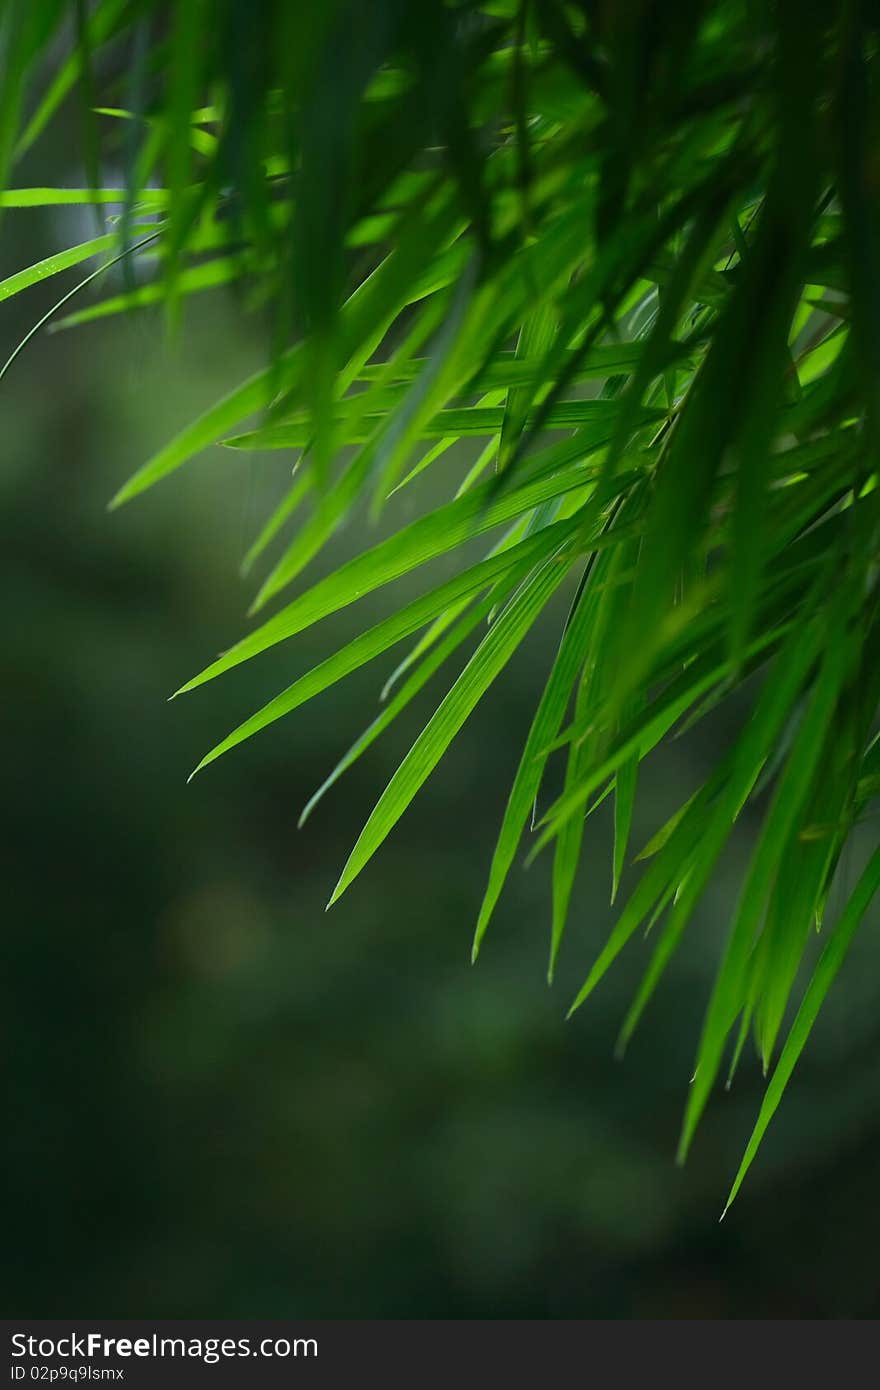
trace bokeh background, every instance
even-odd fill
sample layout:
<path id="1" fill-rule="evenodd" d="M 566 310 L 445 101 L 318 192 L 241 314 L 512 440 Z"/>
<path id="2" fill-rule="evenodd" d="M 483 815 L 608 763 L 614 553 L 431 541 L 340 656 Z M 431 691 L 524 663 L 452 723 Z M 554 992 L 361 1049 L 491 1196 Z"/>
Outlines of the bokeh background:
<path id="1" fill-rule="evenodd" d="M 190 767 L 240 718 L 408 590 L 376 596 L 202 691 L 169 704 L 169 692 L 242 633 L 252 589 L 238 575 L 239 560 L 288 476 L 284 454 L 247 458 L 216 449 L 122 512 L 104 510 L 117 485 L 183 422 L 265 360 L 261 319 L 233 299 L 213 295 L 194 303 L 176 339 L 156 312 L 35 339 L 0 386 L 3 464 L 0 468 L 4 963 L 0 1001 L 8 1091 L 4 1130 L 4 1310 L 7 1316 L 640 1317 L 862 1317 L 880 1314 L 876 1177 L 880 1156 L 880 1025 L 876 1003 L 876 916 L 866 924 L 738 1203 L 722 1226 L 717 1218 L 761 1099 L 761 1075 L 749 1054 L 730 1093 L 716 1097 L 686 1169 L 674 1167 L 675 1140 L 707 990 L 750 844 L 748 816 L 623 1064 L 612 1059 L 615 1031 L 647 955 L 638 941 L 576 1020 L 563 1023 L 565 1008 L 609 926 L 610 818 L 600 811 L 592 822 L 556 986 L 543 983 L 549 928 L 548 863 L 512 875 L 477 968 L 468 964 L 472 928 L 516 758 L 558 638 L 565 600 L 539 627 L 365 874 L 327 916 L 323 908 L 360 826 L 451 671 L 345 777 L 300 833 L 295 822 L 305 800 L 371 717 L 391 661 L 359 674 L 185 785 Z M 690 791 L 741 711 L 728 712 L 664 750 L 645 769 L 633 838 L 638 846 Z M 0 278 L 92 229 L 91 214 L 7 212 L 0 226 Z M 77 274 L 0 305 L 0 358 Z M 79 184 L 63 121 L 20 181 Z M 354 520 L 313 573 L 376 539 L 367 521 Z M 424 485 L 447 493 L 465 460 Z"/>

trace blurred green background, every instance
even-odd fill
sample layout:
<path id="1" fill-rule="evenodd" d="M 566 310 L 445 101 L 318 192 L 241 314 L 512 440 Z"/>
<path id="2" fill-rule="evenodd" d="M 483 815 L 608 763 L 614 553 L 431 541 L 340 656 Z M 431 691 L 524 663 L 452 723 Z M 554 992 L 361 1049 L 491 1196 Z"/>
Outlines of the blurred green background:
<path id="1" fill-rule="evenodd" d="M 4 964 L 1 1009 L 9 1087 L 5 1144 L 5 1311 L 8 1316 L 834 1317 L 880 1315 L 876 1173 L 880 1159 L 880 1034 L 874 989 L 876 912 L 864 928 L 738 1204 L 721 1227 L 717 1219 L 760 1100 L 761 1077 L 750 1053 L 731 1093 L 716 1097 L 686 1170 L 673 1166 L 677 1130 L 709 981 L 749 846 L 748 821 L 705 899 L 686 946 L 622 1064 L 611 1058 L 617 1025 L 648 955 L 639 941 L 573 1022 L 563 1014 L 609 924 L 610 817 L 595 815 L 556 986 L 543 983 L 549 926 L 548 862 L 513 876 L 476 969 L 469 965 L 471 931 L 516 758 L 558 637 L 565 601 L 542 623 L 367 872 L 328 916 L 323 907 L 365 816 L 425 717 L 432 691 L 355 766 L 298 834 L 298 810 L 372 715 L 390 663 L 360 674 L 185 786 L 190 767 L 239 719 L 398 597 L 381 594 L 195 695 L 167 704 L 168 694 L 241 633 L 251 592 L 237 566 L 290 469 L 284 454 L 247 459 L 218 449 L 112 517 L 105 500 L 169 433 L 265 359 L 259 320 L 229 298 L 194 304 L 179 340 L 169 341 L 160 312 L 37 339 L 2 384 L 2 567 Z M 634 831 L 639 845 L 690 790 L 727 728 L 716 720 L 658 755 L 644 775 Z M 0 277 L 92 230 L 90 218 L 7 211 L 0 229 Z M 65 279 L 0 308 L 3 356 L 63 288 Z M 29 169 L 27 182 L 58 181 L 65 150 L 56 143 Z M 361 548 L 374 536 L 367 522 L 350 527 L 321 564 Z"/>

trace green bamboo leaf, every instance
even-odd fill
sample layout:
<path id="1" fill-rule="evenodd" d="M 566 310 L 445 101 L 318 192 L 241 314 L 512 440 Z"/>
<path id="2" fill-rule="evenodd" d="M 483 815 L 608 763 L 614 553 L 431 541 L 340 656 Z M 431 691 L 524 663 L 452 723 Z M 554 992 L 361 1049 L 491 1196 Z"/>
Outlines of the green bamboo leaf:
<path id="1" fill-rule="evenodd" d="M 663 898 L 659 901 L 649 927 L 649 932 L 671 900 L 672 908 L 657 941 L 650 961 L 632 1003 L 627 1011 L 616 1042 L 615 1054 L 618 1058 L 623 1056 L 646 1008 L 657 988 L 667 964 L 677 946 L 680 936 L 680 918 L 677 914 L 678 905 L 687 890 L 699 852 L 699 842 L 693 851 L 680 865 L 675 880 L 669 883 Z"/>
<path id="2" fill-rule="evenodd" d="M 790 839 L 781 860 L 760 943 L 762 954 L 761 990 L 757 997 L 756 1027 L 765 1075 L 776 1042 L 786 1006 L 815 916 L 818 901 L 834 846 L 832 838 L 804 842 L 796 831 Z"/>
<path id="3" fill-rule="evenodd" d="M 470 607 L 443 640 L 435 642 L 396 695 L 352 745 L 306 804 L 297 825 L 301 828 L 319 802 L 339 779 L 376 740 L 411 701 L 449 657 L 487 616 L 496 603 L 519 581 L 524 573 L 519 566 L 514 566 L 480 602 Z M 457 612 L 470 601 L 469 597 L 447 612 Z"/>
<path id="4" fill-rule="evenodd" d="M 876 315 L 880 306 L 880 235 L 876 226 L 880 202 L 870 174 L 878 124 L 877 86 L 868 82 L 864 59 L 865 44 L 875 41 L 867 10 L 858 6 L 848 18 L 839 61 L 839 82 L 834 111 L 834 132 L 836 139 L 836 175 L 845 216 L 843 243 L 848 269 L 847 282 L 837 287 L 849 290 L 856 363 L 867 416 L 867 426 L 874 450 L 880 438 L 880 387 L 878 381 L 880 354 L 875 329 Z"/>
<path id="5" fill-rule="evenodd" d="M 567 575 L 571 557 L 563 552 L 550 559 L 523 587 L 491 629 L 397 770 L 368 820 L 343 870 L 328 906 L 337 900 L 360 872 L 392 829 L 483 695 L 504 667 L 543 608 Z"/>
<path id="6" fill-rule="evenodd" d="M 633 891 L 568 1011 L 568 1018 L 586 1001 L 634 933 L 656 905 L 681 878 L 687 863 L 700 837 L 707 807 L 723 781 L 723 767 L 713 775 L 694 797 L 662 848 L 652 860 Z"/>
<path id="7" fill-rule="evenodd" d="M 540 821 L 546 828 L 532 852 L 532 858 L 556 835 L 564 824 L 581 809 L 595 789 L 633 755 L 643 758 L 678 722 L 682 717 L 709 690 L 726 677 L 730 670 L 729 660 L 713 658 L 699 663 L 699 670 L 686 672 L 674 690 L 667 691 L 647 706 L 642 714 L 622 732 L 610 751 L 578 778 L 577 783 L 561 795 Z M 563 742 L 572 742 L 572 731 L 568 731 L 556 742 L 560 747 Z M 765 643 L 775 639 L 763 638 Z"/>
<path id="8" fill-rule="evenodd" d="M 781 1099 L 783 1093 L 806 1043 L 822 1004 L 842 965 L 856 931 L 880 885 L 880 848 L 873 854 L 849 899 L 839 922 L 833 931 L 818 962 L 801 1005 L 795 1018 L 764 1098 L 758 1118 L 732 1186 L 722 1216 L 727 1212 L 736 1197 Z"/>
<path id="9" fill-rule="evenodd" d="M 547 475 L 490 501 L 492 484 L 472 490 L 456 501 L 419 520 L 343 566 L 300 596 L 184 685 L 177 693 L 189 691 L 300 631 L 446 551 L 542 502 L 546 497 L 584 486 L 584 470 L 574 467 L 566 472 Z M 625 488 L 633 478 L 618 478 L 617 485 Z"/>
<path id="10" fill-rule="evenodd" d="M 385 701 L 399 682 L 412 667 L 418 663 L 425 654 L 443 635 L 447 630 L 462 614 L 470 601 L 469 599 L 462 599 L 447 609 L 430 625 L 405 656 L 393 670 L 381 689 L 379 700 Z"/>
<path id="11" fill-rule="evenodd" d="M 713 775 L 664 828 L 663 840 L 631 901 L 641 905 L 641 882 L 655 883 L 655 875 L 664 873 L 670 856 L 677 867 L 679 880 L 684 879 L 684 861 L 699 844 L 665 929 L 655 949 L 649 969 L 624 1029 L 627 1039 L 671 957 L 732 826 L 754 786 L 768 752 L 820 648 L 821 629 L 815 622 L 809 629 L 792 633 L 763 689 L 757 707 L 743 737 Z M 587 997 L 639 924 L 648 908 L 633 914 L 629 903 L 607 944 L 590 973 L 573 1008 Z"/>
<path id="12" fill-rule="evenodd" d="M 412 439 L 481 436 L 494 435 L 500 432 L 505 419 L 506 407 L 474 407 L 444 409 L 411 431 Z M 618 410 L 614 404 L 606 401 L 572 401 L 560 403 L 549 412 L 542 425 L 549 431 L 597 426 L 607 431 Z M 282 449 L 307 446 L 312 437 L 311 421 L 304 417 L 300 420 L 230 437 L 223 441 L 226 446 L 235 449 Z M 337 416 L 337 432 L 341 443 L 364 443 L 387 418 L 385 414 L 369 414 L 356 422 L 352 428 L 346 428 L 349 415 L 343 412 Z M 645 411 L 640 422 L 646 424 L 662 419 L 662 412 Z"/>
<path id="13" fill-rule="evenodd" d="M 626 1045 L 678 945 L 737 818 L 756 785 L 769 753 L 795 698 L 820 648 L 820 627 L 815 622 L 810 630 L 793 632 L 766 681 L 753 716 L 744 734 L 732 752 L 731 775 L 710 814 L 705 817 L 699 848 L 694 855 L 635 1000 L 627 1016 L 621 1037 Z"/>
<path id="14" fill-rule="evenodd" d="M 126 203 L 128 192 L 125 188 L 98 188 L 93 190 L 86 188 L 29 187 L 24 188 L 0 190 L 0 208 L 32 208 L 87 205 L 92 204 L 117 206 L 121 209 Z M 146 188 L 139 191 L 136 206 L 138 212 L 153 212 L 166 209 L 168 202 L 168 191 L 160 188 Z"/>
<path id="15" fill-rule="evenodd" d="M 287 399 L 300 382 L 304 357 L 301 343 L 279 354 L 278 359 L 234 389 L 185 428 L 139 469 L 117 493 L 110 503 L 111 509 L 121 505 L 147 489 L 278 398 Z M 453 277 L 453 261 L 447 257 L 436 264 L 430 276 L 417 285 L 404 283 L 403 270 L 398 264 L 403 255 L 403 248 L 398 247 L 351 295 L 342 312 L 342 330 L 345 343 L 356 357 L 351 373 L 354 378 L 400 309 L 426 295 Z"/>
<path id="16" fill-rule="evenodd" d="M 611 902 L 616 899 L 618 888 L 625 863 L 637 787 L 639 761 L 638 757 L 630 757 L 618 770 L 615 781 L 614 847 L 613 852 Z"/>
<path id="17" fill-rule="evenodd" d="M 612 470 L 621 456 L 628 438 L 636 428 L 645 394 L 652 380 L 661 373 L 674 356 L 673 335 L 690 299 L 692 287 L 706 276 L 716 246 L 719 228 L 726 218 L 731 196 L 728 189 L 726 195 L 712 199 L 696 220 L 687 241 L 665 284 L 660 311 L 650 334 L 645 342 L 634 373 L 623 398 L 614 435 L 609 448 L 606 469 Z"/>
<path id="18" fill-rule="evenodd" d="M 590 654 L 601 650 L 607 632 L 618 618 L 621 603 L 626 602 L 627 592 L 619 583 L 631 562 L 633 544 L 625 541 L 595 555 L 586 597 L 591 622 L 587 639 L 582 644 L 582 654 L 587 653 L 577 691 L 574 719 L 576 725 L 587 725 L 600 699 L 605 673 L 601 665 Z M 553 862 L 551 939 L 548 967 L 548 983 L 552 981 L 567 921 L 583 841 L 585 816 L 575 815 L 565 821 L 556 839 Z M 591 736 L 570 745 L 566 766 L 563 800 L 590 775 L 596 760 L 596 742 Z M 643 501 L 637 489 L 620 507 L 606 529 L 605 540 L 623 533 L 632 513 L 638 515 Z M 616 789 L 617 771 L 608 783 Z"/>
<path id="19" fill-rule="evenodd" d="M 695 792 L 675 811 L 650 839 L 636 856 L 637 862 L 646 860 L 654 856 L 664 845 L 683 816 L 687 811 L 697 793 Z"/>
<path id="20" fill-rule="evenodd" d="M 593 607 L 582 590 L 577 597 L 573 613 L 563 635 L 559 649 L 530 727 L 508 800 L 490 868 L 489 879 L 479 913 L 472 946 L 472 961 L 476 961 L 482 941 L 512 864 L 541 783 L 551 743 L 557 732 L 568 704 L 582 658 L 582 649 L 593 620 Z"/>
<path id="21" fill-rule="evenodd" d="M 477 592 L 490 582 L 511 573 L 515 576 L 542 559 L 572 533 L 572 523 L 568 522 L 531 539 L 512 549 L 483 561 L 408 605 L 355 639 L 291 685 L 239 726 L 204 756 L 191 775 L 195 775 L 221 756 L 384 652 L 391 646 L 416 632 L 458 599 Z"/>
<path id="22" fill-rule="evenodd" d="M 325 497 L 313 519 L 281 557 L 259 592 L 251 611 L 256 612 L 295 578 L 326 540 L 366 483 L 374 468 L 373 443 L 363 446 Z M 535 455 L 517 476 L 522 477 L 556 474 L 559 484 L 544 484 L 532 503 L 530 493 L 519 494 L 518 510 L 525 511 L 567 491 L 571 482 L 572 491 L 580 477 L 586 484 L 594 476 L 585 469 L 565 477 L 565 464 L 581 464 L 600 447 L 607 433 L 604 423 L 594 428 L 580 430 L 570 438 Z M 491 503 L 496 489 L 494 485 L 485 484 L 482 489 L 472 487 L 477 472 L 474 468 L 456 495 L 455 503 L 461 502 L 460 510 L 473 517 L 476 528 L 476 513 L 482 514 L 486 530 L 495 524 Z M 515 514 L 504 502 L 500 519 L 507 520 Z M 469 493 L 471 500 L 468 504 L 462 500 L 465 493 Z"/>
<path id="23" fill-rule="evenodd" d="M 125 261 L 156 241 L 162 233 L 157 230 L 137 241 L 124 246 L 122 251 L 113 256 L 87 275 L 68 291 L 37 320 L 8 356 L 0 369 L 0 381 L 6 375 L 24 349 L 43 328 L 50 323 L 58 311 L 108 270 Z"/>
<path id="24" fill-rule="evenodd" d="M 553 341 L 556 330 L 556 315 L 552 305 L 544 303 L 528 316 L 518 336 L 516 354 L 517 361 L 545 360 Z M 508 393 L 500 434 L 498 462 L 499 471 L 505 467 L 519 439 L 522 428 L 527 426 L 529 406 L 534 396 L 534 386 L 530 383 L 518 388 L 512 387 Z"/>
<path id="25" fill-rule="evenodd" d="M 752 1017 L 751 1006 L 749 1003 L 743 1011 L 737 1036 L 731 1055 L 731 1059 L 725 1084 L 725 1090 L 731 1090 L 748 1035 Z"/>
<path id="26" fill-rule="evenodd" d="M 133 475 L 111 500 L 109 507 L 113 509 L 132 499 L 181 466 L 196 454 L 216 442 L 243 419 L 268 406 L 278 388 L 279 381 L 289 380 L 301 359 L 296 346 L 283 354 L 280 362 L 256 373 L 209 408 L 182 430 Z"/>
<path id="27" fill-rule="evenodd" d="M 59 5 L 38 8 L 19 5 L 6 5 L 0 12 L 0 42 L 2 46 L 4 66 L 4 80 L 0 89 L 0 188 L 5 186 L 9 169 L 14 157 L 14 146 L 21 115 L 25 90 L 35 52 L 36 27 L 45 17 L 51 30 L 57 20 Z"/>
<path id="28" fill-rule="evenodd" d="M 552 382 L 552 375 L 548 372 L 546 356 L 525 357 L 508 351 L 500 351 L 479 368 L 469 387 L 475 394 L 497 389 L 537 388 Z M 573 384 L 604 379 L 633 371 L 645 350 L 642 341 L 623 342 L 597 345 L 585 354 L 577 356 Z M 413 357 L 395 364 L 391 375 L 395 381 L 404 383 L 414 381 L 428 366 L 428 358 Z M 673 362 L 685 370 L 692 365 L 692 356 L 682 344 L 671 344 L 667 356 L 663 358 L 663 367 Z M 365 365 L 359 374 L 360 381 L 375 381 L 388 375 L 386 363 Z M 574 358 L 572 353 L 562 359 Z"/>
<path id="29" fill-rule="evenodd" d="M 168 291 L 164 280 L 157 281 L 104 299 L 66 316 L 54 325 L 56 332 L 120 314 L 134 311 L 165 301 Z M 240 257 L 222 257 L 205 262 L 199 266 L 189 267 L 179 272 L 176 281 L 177 293 L 182 297 L 228 284 L 242 277 L 245 272 Z"/>
<path id="30" fill-rule="evenodd" d="M 15 154 L 17 159 L 22 157 L 35 142 L 76 83 L 81 74 L 82 55 L 79 47 L 75 46 L 53 78 L 46 92 L 17 141 Z M 89 46 L 94 50 L 108 40 L 120 25 L 128 5 L 128 0 L 103 0 L 86 19 L 86 29 Z"/>
<path id="31" fill-rule="evenodd" d="M 89 240 L 43 259 L 20 271 L 0 281 L 0 303 L 21 291 L 54 276 L 92 257 L 118 247 L 118 234 L 110 233 Z"/>
<path id="32" fill-rule="evenodd" d="M 459 442 L 457 436 L 447 436 L 429 448 L 419 461 L 395 486 L 389 494 L 389 498 L 409 484 L 440 457 Z M 456 493 L 458 497 L 483 476 L 487 468 L 496 459 L 499 436 L 492 436 L 478 456 Z M 494 403 L 495 393 L 490 393 L 481 399 L 488 404 Z"/>
<path id="33" fill-rule="evenodd" d="M 492 0 L 469 15 L 458 5 L 216 5 L 180 0 L 161 14 L 152 0 L 19 0 L 0 8 L 0 162 L 6 170 L 72 96 L 74 145 L 62 142 L 90 188 L 67 187 L 48 164 L 45 187 L 0 189 L 0 210 L 22 224 L 41 210 L 74 236 L 87 208 L 100 224 L 93 240 L 7 276 L 0 301 L 94 255 L 93 265 L 8 355 L 0 379 L 34 335 L 164 304 L 171 329 L 189 296 L 239 281 L 247 293 L 230 303 L 266 330 L 263 367 L 169 441 L 118 491 L 116 503 L 133 497 L 212 445 L 298 451 L 243 566 L 271 556 L 250 611 L 263 609 L 315 559 L 323 568 L 183 688 L 195 687 L 428 564 L 419 600 L 410 595 L 244 722 L 207 762 L 400 641 L 382 708 L 329 775 L 318 797 L 363 754 L 463 643 L 470 659 L 376 807 L 338 884 L 340 893 L 372 855 L 497 674 L 564 574 L 587 562 L 590 580 L 570 611 L 521 755 L 489 877 L 479 938 L 545 784 L 551 752 L 564 749 L 564 784 L 531 839 L 529 861 L 553 840 L 551 974 L 574 897 L 587 816 L 614 794 L 612 895 L 620 894 L 641 761 L 667 738 L 684 738 L 714 710 L 724 741 L 696 792 L 657 831 L 642 853 L 647 861 L 577 998 L 587 997 L 636 930 L 651 935 L 647 968 L 621 1028 L 623 1047 L 659 985 L 746 805 L 771 798 L 708 1006 L 681 1152 L 734 1037 L 732 1068 L 752 1032 L 765 1063 L 774 1051 L 813 922 L 818 926 L 853 829 L 874 817 L 879 791 L 876 550 L 880 524 L 880 184 L 880 32 L 871 6 L 855 0 L 811 25 L 798 1 L 733 6 L 690 0 L 654 21 L 643 4 L 604 7 L 601 22 L 558 0 Z M 130 277 L 95 302 L 71 297 L 151 245 L 150 279 Z M 326 552 L 352 521 L 361 538 L 344 565 Z M 399 519 L 376 536 L 362 530 L 389 504 Z M 484 560 L 476 537 L 495 542 Z"/>
<path id="34" fill-rule="evenodd" d="M 308 470 L 302 469 L 297 474 L 291 486 L 269 517 L 242 560 L 241 571 L 243 575 L 249 574 L 253 566 L 303 501 L 312 492 L 314 481 Z"/>
<path id="35" fill-rule="evenodd" d="M 444 633 L 447 629 L 460 615 L 469 601 L 465 599 L 452 606 L 439 616 L 418 640 L 404 659 L 396 666 L 382 688 L 380 699 L 384 701 L 400 679 Z M 490 549 L 487 558 L 509 549 L 519 542 L 534 533 L 534 529 L 528 529 L 525 519 L 520 519 L 514 523 Z M 463 490 L 462 486 L 457 495 L 461 495 Z"/>
<path id="36" fill-rule="evenodd" d="M 277 593 L 294 579 L 319 551 L 341 523 L 365 486 L 374 469 L 374 445 L 369 443 L 357 451 L 335 482 L 319 494 L 314 512 L 280 557 L 261 587 L 249 611 L 249 616 L 257 612 Z M 369 390 L 351 398 L 349 405 L 354 417 L 365 405 L 392 390 L 393 374 L 399 361 L 408 360 L 430 327 L 442 302 L 435 301 L 419 315 L 415 326 L 396 353 L 383 366 L 383 370 Z M 345 390 L 360 377 L 366 360 L 376 348 L 378 334 L 359 345 L 339 379 L 339 390 Z M 279 411 L 286 404 L 282 395 Z"/>
<path id="37" fill-rule="evenodd" d="M 807 795 L 823 749 L 838 695 L 848 670 L 849 646 L 837 623 L 832 623 L 826 653 L 806 712 L 764 824 L 740 897 L 721 965 L 714 984 L 698 1050 L 695 1079 L 689 1095 L 679 1148 L 679 1161 L 683 1161 L 715 1079 L 727 1034 L 741 1007 L 744 973 L 779 857 Z"/>

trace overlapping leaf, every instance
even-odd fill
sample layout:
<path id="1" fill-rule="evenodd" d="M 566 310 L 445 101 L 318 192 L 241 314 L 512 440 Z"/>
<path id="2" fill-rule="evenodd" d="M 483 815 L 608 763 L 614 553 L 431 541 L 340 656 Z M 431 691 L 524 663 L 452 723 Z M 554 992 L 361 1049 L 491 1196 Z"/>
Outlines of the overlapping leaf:
<path id="1" fill-rule="evenodd" d="M 652 956 L 620 1034 L 625 1045 L 681 942 L 745 806 L 766 809 L 711 992 L 681 1144 L 686 1151 L 730 1044 L 737 1063 L 751 1028 L 766 1066 L 780 1036 L 815 922 L 829 939 L 790 1031 L 731 1197 L 736 1193 L 879 878 L 875 854 L 837 923 L 825 911 L 847 841 L 864 827 L 879 786 L 877 646 L 880 237 L 876 171 L 880 154 L 880 22 L 864 0 L 807 11 L 794 0 L 764 7 L 691 0 L 655 18 L 649 7 L 388 0 L 251 7 L 244 41 L 237 0 L 179 0 L 169 25 L 149 25 L 151 7 L 106 0 L 84 9 L 65 49 L 59 0 L 11 0 L 4 12 L 0 165 L 26 155 L 68 95 L 86 108 L 83 187 L 29 187 L 21 165 L 0 195 L 4 215 L 91 205 L 97 234 L 6 275 L 0 300 L 103 257 L 39 322 L 69 328 L 162 303 L 175 316 L 189 297 L 238 283 L 270 323 L 265 366 L 188 424 L 120 488 L 113 505 L 130 500 L 215 444 L 260 452 L 290 480 L 245 557 L 244 570 L 259 570 L 253 612 L 287 591 L 347 520 L 382 517 L 388 533 L 294 595 L 181 688 L 190 691 L 407 575 L 423 587 L 252 715 L 202 760 L 204 766 L 400 641 L 417 639 L 386 682 L 387 702 L 312 799 L 305 814 L 485 622 L 486 628 L 377 804 L 343 871 L 333 899 L 353 883 L 536 622 L 559 623 L 558 639 L 503 817 L 474 943 L 486 932 L 531 816 L 538 822 L 531 855 L 552 847 L 551 975 L 578 897 L 574 890 L 589 813 L 613 794 L 615 841 L 609 881 L 624 905 L 573 1006 L 583 1003 L 641 924 L 652 932 Z M 745 715 L 702 784 L 648 841 L 632 886 L 629 842 L 643 763 L 662 740 L 687 731 L 726 702 Z M 151 277 L 119 286 L 102 277 L 149 247 Z M 125 178 L 100 187 L 104 146 L 125 161 Z M 568 927 L 565 949 L 584 950 L 579 931 Z M 560 766 L 555 800 L 542 790 Z"/>

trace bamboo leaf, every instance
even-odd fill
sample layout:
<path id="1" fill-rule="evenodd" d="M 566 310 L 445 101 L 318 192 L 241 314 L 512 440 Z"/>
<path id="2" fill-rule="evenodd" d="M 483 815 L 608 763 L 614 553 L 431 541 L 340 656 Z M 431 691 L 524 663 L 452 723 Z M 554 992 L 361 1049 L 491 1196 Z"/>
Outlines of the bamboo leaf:
<path id="1" fill-rule="evenodd" d="M 367 822 L 344 868 L 328 906 L 337 900 L 360 872 L 387 836 L 479 701 L 505 665 L 544 606 L 566 576 L 568 566 L 561 555 L 549 561 L 529 580 L 492 628 L 394 775 Z"/>
<path id="2" fill-rule="evenodd" d="M 35 284 L 39 283 L 96 255 L 114 248 L 118 245 L 118 238 L 115 232 L 87 240 L 79 245 L 45 258 L 22 270 L 0 281 L 0 302 Z"/>
<path id="3" fill-rule="evenodd" d="M 583 589 L 576 599 L 572 616 L 563 635 L 559 649 L 529 731 L 505 811 L 491 865 L 488 883 L 478 917 L 472 949 L 472 960 L 475 961 L 494 909 L 512 864 L 541 782 L 551 743 L 560 725 L 577 676 L 583 645 L 593 619 L 592 605 L 586 601 Z"/>
<path id="4" fill-rule="evenodd" d="M 741 894 L 722 963 L 714 984 L 698 1050 L 695 1080 L 688 1099 L 678 1156 L 683 1161 L 715 1079 L 726 1036 L 741 1006 L 744 971 L 766 901 L 773 874 L 786 841 L 807 794 L 823 748 L 823 734 L 827 730 L 847 670 L 848 650 L 842 634 L 833 626 L 815 688 L 767 816 Z"/>
<path id="5" fill-rule="evenodd" d="M 764 1098 L 759 1115 L 731 1189 L 722 1217 L 727 1211 L 736 1197 L 806 1043 L 822 1004 L 841 967 L 856 931 L 880 884 L 880 848 L 873 854 L 855 888 L 837 925 L 831 935 L 817 965 Z"/>
<path id="6" fill-rule="evenodd" d="M 417 631 L 458 599 L 471 594 L 500 577 L 517 573 L 525 565 L 532 565 L 573 531 L 572 523 L 559 523 L 558 529 L 537 536 L 508 551 L 484 561 L 454 578 L 367 631 L 301 678 L 249 718 L 202 758 L 194 771 L 193 776 L 225 753 L 385 651 L 391 646 Z"/>

